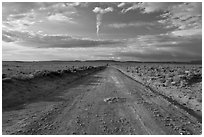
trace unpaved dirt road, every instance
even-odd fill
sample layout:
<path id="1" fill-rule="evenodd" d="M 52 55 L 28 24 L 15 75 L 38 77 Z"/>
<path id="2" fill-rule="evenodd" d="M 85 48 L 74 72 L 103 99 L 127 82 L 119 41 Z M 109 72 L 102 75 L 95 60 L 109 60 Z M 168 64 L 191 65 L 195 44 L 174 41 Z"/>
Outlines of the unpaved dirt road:
<path id="1" fill-rule="evenodd" d="M 3 126 L 3 134 L 60 134 L 62 135 L 67 134 L 93 134 L 97 135 L 116 134 L 138 134 L 142 135 L 157 134 L 201 134 L 202 124 L 197 118 L 189 114 L 184 110 L 167 101 L 166 99 L 161 96 L 155 94 L 151 90 L 130 78 L 125 75 L 113 67 L 107 67 L 107 68 L 99 72 L 92 74 L 63 87 L 61 94 L 56 97 L 55 101 L 50 101 L 43 110 L 43 112 L 35 112 L 34 108 L 30 108 L 27 110 L 28 116 L 32 111 L 32 115 L 11 126 Z M 42 103 L 35 103 L 35 108 L 39 108 Z M 16 113 L 21 110 L 16 110 Z M 4 118 L 4 112 L 3 114 L 3 120 Z"/>

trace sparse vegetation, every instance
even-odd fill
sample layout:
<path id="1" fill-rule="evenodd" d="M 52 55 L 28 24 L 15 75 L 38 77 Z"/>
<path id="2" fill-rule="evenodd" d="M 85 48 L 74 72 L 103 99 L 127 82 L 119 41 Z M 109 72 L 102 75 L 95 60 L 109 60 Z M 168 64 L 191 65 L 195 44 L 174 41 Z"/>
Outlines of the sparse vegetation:
<path id="1" fill-rule="evenodd" d="M 6 76 L 7 78 L 14 77 L 29 77 L 29 74 L 35 75 L 39 75 L 55 71 L 68 70 L 73 71 L 77 69 L 85 69 L 85 68 L 90 66 L 94 67 L 101 66 L 105 66 L 106 64 L 107 63 L 87 62 L 76 62 L 72 61 L 68 62 L 64 61 L 54 61 L 36 62 L 18 62 L 10 61 L 12 62 L 3 61 L 2 64 L 2 74 L 5 74 L 1 76 L 4 77 Z M 41 74 L 39 74 L 40 72 Z"/>
<path id="2" fill-rule="evenodd" d="M 12 69 L 16 71 L 12 73 L 5 72 L 3 71 L 2 77 L 3 79 L 2 87 L 3 109 L 7 109 L 7 108 L 19 106 L 29 101 L 37 100 L 51 96 L 54 94 L 58 94 L 62 89 L 64 87 L 59 87 L 58 82 L 64 83 L 65 84 L 73 81 L 79 78 L 94 72 L 105 68 L 105 66 L 86 66 L 83 64 L 81 64 L 76 67 L 72 65 L 69 67 L 67 67 L 67 64 L 62 64 L 62 69 L 55 69 L 58 68 L 57 65 L 52 68 L 49 68 L 50 65 L 44 66 L 46 65 L 40 66 L 37 67 L 42 69 L 41 70 L 33 71 L 33 67 L 30 71 L 29 69 L 31 65 L 32 67 L 32 63 L 28 64 L 30 65 L 25 66 L 24 70 L 22 65 L 16 69 Z M 4 68 L 4 70 L 7 70 L 7 69 Z M 16 75 L 12 75 L 10 74 L 15 74 Z M 38 66 L 33 65 L 36 67 Z M 6 66 L 9 67 L 9 65 Z"/>

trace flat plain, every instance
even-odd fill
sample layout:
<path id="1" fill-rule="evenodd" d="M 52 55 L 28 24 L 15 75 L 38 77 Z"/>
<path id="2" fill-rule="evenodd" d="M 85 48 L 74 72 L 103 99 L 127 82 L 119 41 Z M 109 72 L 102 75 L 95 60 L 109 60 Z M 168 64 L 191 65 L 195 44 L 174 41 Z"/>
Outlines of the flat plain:
<path id="1" fill-rule="evenodd" d="M 116 62 L 68 62 L 56 61 L 54 62 L 3 62 L 2 98 L 3 104 L 2 130 L 3 134 L 59 134 L 63 135 L 68 134 L 89 134 L 94 135 L 115 134 L 140 134 L 163 134 L 167 135 L 188 134 L 201 134 L 202 126 L 202 65 L 162 63 L 138 63 Z"/>

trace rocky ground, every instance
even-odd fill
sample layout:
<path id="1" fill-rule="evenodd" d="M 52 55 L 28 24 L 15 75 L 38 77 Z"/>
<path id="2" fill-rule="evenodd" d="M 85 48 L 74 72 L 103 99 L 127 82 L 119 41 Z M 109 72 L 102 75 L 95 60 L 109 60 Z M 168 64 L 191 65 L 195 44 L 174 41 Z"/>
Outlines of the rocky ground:
<path id="1" fill-rule="evenodd" d="M 84 76 L 70 83 L 69 81 L 70 75 L 57 76 L 47 79 L 42 77 L 36 80 L 35 83 L 31 82 L 28 88 L 27 92 L 35 93 L 37 82 L 39 86 L 37 89 L 41 89 L 42 94 L 44 89 L 48 89 L 45 95 L 30 101 L 25 102 L 23 106 L 3 110 L 2 117 L 2 133 L 4 134 L 33 135 L 31 134 L 40 135 L 71 135 L 135 135 L 190 135 L 194 134 L 199 135 L 202 133 L 202 121 L 195 115 L 188 110 L 186 110 L 184 105 L 180 105 L 156 92 L 149 87 L 136 81 L 116 68 L 112 67 L 106 67 Z M 18 83 L 10 92 L 14 92 L 20 85 L 20 83 Z M 4 92 L 12 85 L 4 85 L 3 92 Z M 25 88 L 25 84 L 20 86 Z M 5 102 L 3 99 L 3 105 Z"/>
<path id="2" fill-rule="evenodd" d="M 154 88 L 159 92 L 175 100 L 200 114 L 202 113 L 202 66 L 200 65 L 196 65 L 176 64 L 134 64 L 136 65 L 128 66 L 116 66 L 118 67 L 126 73 L 134 78 L 139 81 Z"/>

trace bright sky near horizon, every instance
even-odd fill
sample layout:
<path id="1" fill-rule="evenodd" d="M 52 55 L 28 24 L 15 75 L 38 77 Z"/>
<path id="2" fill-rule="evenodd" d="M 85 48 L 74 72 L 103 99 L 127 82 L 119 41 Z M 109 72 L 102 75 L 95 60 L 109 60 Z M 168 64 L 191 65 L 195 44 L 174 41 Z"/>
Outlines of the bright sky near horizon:
<path id="1" fill-rule="evenodd" d="M 19 2 L 2 2 L 2 60 L 16 60 L 29 61 L 36 60 L 40 61 L 49 60 L 113 60 L 154 61 L 177 61 L 202 60 L 202 2 L 197 2 L 186 3 L 150 2 L 141 3 L 139 2 L 111 2 L 107 3 L 99 2 L 81 2 L 71 3 L 63 2 L 59 3 L 47 2 L 37 2 L 33 3 Z"/>

